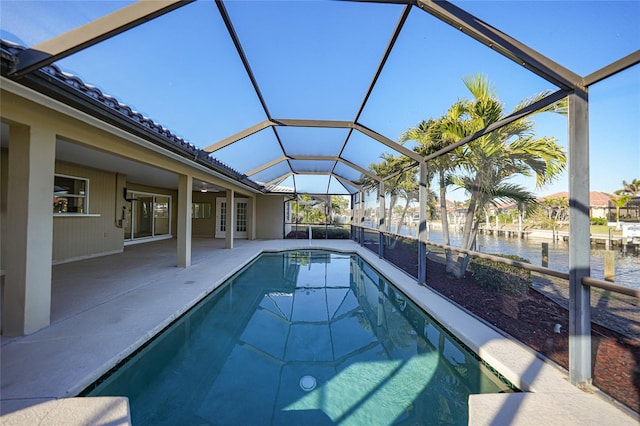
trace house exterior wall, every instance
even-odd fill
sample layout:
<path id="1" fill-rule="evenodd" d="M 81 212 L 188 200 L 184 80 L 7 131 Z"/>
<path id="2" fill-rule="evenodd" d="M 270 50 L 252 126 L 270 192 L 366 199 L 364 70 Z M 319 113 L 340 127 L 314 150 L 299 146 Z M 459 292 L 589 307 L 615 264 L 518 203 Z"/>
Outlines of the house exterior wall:
<path id="1" fill-rule="evenodd" d="M 192 197 L 192 203 L 209 203 L 211 206 L 211 216 L 208 218 L 192 218 L 192 235 L 198 237 L 209 237 L 213 238 L 215 236 L 216 220 L 216 197 L 225 195 L 222 193 L 210 192 L 204 193 L 194 190 Z"/>
<path id="2" fill-rule="evenodd" d="M 5 149 L 0 149 L 0 271 L 4 271 L 5 267 L 5 263 L 7 246 L 6 236 L 7 226 L 7 198 L 8 166 L 8 151 Z"/>
<path id="3" fill-rule="evenodd" d="M 267 195 L 260 195 L 256 197 L 256 238 L 261 239 L 280 239 L 284 238 L 283 231 L 284 207 L 285 196 Z"/>
<path id="4" fill-rule="evenodd" d="M 7 243 L 6 233 L 7 229 L 7 192 L 8 170 L 8 152 L 4 149 L 0 149 L 0 329 L 2 329 L 2 320 L 3 316 L 2 312 L 4 304 L 4 298 L 5 276 L 4 277 Z"/>
<path id="5" fill-rule="evenodd" d="M 55 167 L 55 173 L 89 180 L 88 209 L 87 215 L 75 215 L 55 214 L 53 222 L 53 264 L 118 252 L 123 250 L 123 230 L 116 225 L 116 198 L 118 194 L 116 187 L 116 174 L 80 165 L 57 161 Z"/>
<path id="6" fill-rule="evenodd" d="M 606 218 L 607 216 L 608 210 L 609 210 L 607 206 L 591 206 L 590 209 L 590 217 L 597 218 Z"/>

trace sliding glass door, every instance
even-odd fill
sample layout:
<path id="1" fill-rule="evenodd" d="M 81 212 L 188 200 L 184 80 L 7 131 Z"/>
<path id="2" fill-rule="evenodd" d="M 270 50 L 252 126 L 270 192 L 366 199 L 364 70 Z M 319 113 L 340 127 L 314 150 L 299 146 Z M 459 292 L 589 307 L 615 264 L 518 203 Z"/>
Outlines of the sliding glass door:
<path id="1" fill-rule="evenodd" d="M 165 195 L 128 191 L 127 198 L 130 204 L 127 210 L 125 230 L 125 241 L 136 241 L 160 238 L 165 238 L 171 235 L 171 197 Z"/>

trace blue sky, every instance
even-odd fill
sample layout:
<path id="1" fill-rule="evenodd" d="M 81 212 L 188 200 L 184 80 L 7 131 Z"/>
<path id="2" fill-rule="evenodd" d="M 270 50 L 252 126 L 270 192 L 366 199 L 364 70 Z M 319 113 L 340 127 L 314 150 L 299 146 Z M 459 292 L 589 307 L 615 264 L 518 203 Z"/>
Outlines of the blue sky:
<path id="1" fill-rule="evenodd" d="M 201 148 L 266 119 L 213 2 L 199 1 L 60 61 L 58 66 L 130 105 Z M 353 120 L 403 7 L 396 5 L 309 1 L 231 1 L 225 3 L 273 118 L 303 118 Z M 509 112 L 520 100 L 544 90 L 555 90 L 554 86 L 414 7 L 359 121 L 394 141 L 405 130 L 424 119 L 441 116 L 455 100 L 468 96 L 461 78 L 480 73 L 488 75 Z M 640 1 L 463 1 L 456 4 L 577 73 L 584 76 L 640 48 Z M 610 192 L 620 189 L 622 181 L 640 177 L 640 65 L 590 89 L 591 190 Z M 129 3 L 117 1 L 1 1 L 2 38 L 31 46 Z M 282 154 L 272 132 L 262 132 L 214 155 L 244 173 L 260 163 L 257 153 L 267 162 Z M 291 136 L 283 136 L 284 145 L 299 140 L 324 156 L 323 149 L 342 144 L 343 132 L 314 132 L 306 138 L 292 130 Z M 365 137 L 346 148 L 345 157 L 365 167 L 387 149 Z M 554 136 L 566 147 L 567 130 L 566 117 L 538 115 L 536 119 L 538 136 Z M 566 174 L 557 183 L 537 192 L 541 195 L 567 190 L 568 180 Z M 453 199 L 467 198 L 460 190 L 450 194 Z M 517 183 L 532 186 L 532 180 L 518 179 Z"/>

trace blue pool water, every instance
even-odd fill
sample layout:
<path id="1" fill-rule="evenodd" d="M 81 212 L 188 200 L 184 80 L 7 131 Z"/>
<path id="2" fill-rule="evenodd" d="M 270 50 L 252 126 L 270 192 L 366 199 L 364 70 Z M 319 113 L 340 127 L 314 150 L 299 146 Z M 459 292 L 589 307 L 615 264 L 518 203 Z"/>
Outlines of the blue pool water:
<path id="1" fill-rule="evenodd" d="M 296 251 L 264 254 L 195 307 L 119 367 L 84 393 L 88 396 L 123 395 L 129 396 L 133 425 L 313 425 L 468 424 L 468 394 L 513 391 L 504 382 L 358 256 L 320 251 Z"/>

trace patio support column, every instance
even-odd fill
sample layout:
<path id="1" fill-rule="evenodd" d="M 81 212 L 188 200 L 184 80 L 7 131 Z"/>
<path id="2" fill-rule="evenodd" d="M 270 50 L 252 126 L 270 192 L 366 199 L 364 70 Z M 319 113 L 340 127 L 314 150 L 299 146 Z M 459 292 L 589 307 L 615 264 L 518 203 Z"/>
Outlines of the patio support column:
<path id="1" fill-rule="evenodd" d="M 363 245 L 364 243 L 364 232 L 365 210 L 365 193 L 364 191 L 360 191 L 360 201 L 359 218 L 358 223 L 359 221 L 360 231 L 360 244 Z"/>
<path id="2" fill-rule="evenodd" d="M 359 226 L 363 227 L 364 226 L 365 216 L 365 192 L 361 190 L 360 195 L 359 218 L 358 220 L 359 224 Z"/>
<path id="3" fill-rule="evenodd" d="M 360 243 L 360 225 L 361 227 L 359 210 L 360 206 L 360 201 L 361 193 L 357 192 L 353 197 L 353 212 L 352 225 L 354 225 L 355 241 Z"/>
<path id="4" fill-rule="evenodd" d="M 385 222 L 385 195 L 384 182 L 380 181 L 378 184 L 378 206 L 379 210 L 378 217 L 379 215 L 378 231 L 379 229 L 378 237 L 378 253 L 380 258 L 384 258 L 384 237 L 383 232 L 387 231 L 387 226 Z"/>
<path id="5" fill-rule="evenodd" d="M 418 240 L 418 281 L 420 284 L 425 283 L 427 274 L 426 269 L 426 252 L 427 230 L 426 203 L 427 205 L 427 166 L 425 161 L 420 161 L 419 186 L 419 215 Z"/>
<path id="6" fill-rule="evenodd" d="M 569 370 L 571 383 L 575 385 L 585 385 L 591 381 L 591 335 L 590 288 L 582 284 L 582 278 L 590 275 L 590 226 L 589 211 L 590 201 L 589 174 L 588 93 L 576 91 L 568 96 L 568 107 L 569 133 L 568 137 L 569 181 L 569 281 L 570 289 L 569 312 Z"/>
<path id="7" fill-rule="evenodd" d="M 178 267 L 189 267 L 191 263 L 192 229 L 192 200 L 193 180 L 192 176 L 186 175 L 179 175 L 178 200 L 177 239 L 177 251 L 178 255 L 177 264 Z"/>
<path id="8" fill-rule="evenodd" d="M 254 195 L 254 197 L 250 198 L 248 208 L 249 209 L 248 214 L 247 222 L 248 226 L 248 240 L 256 240 L 256 224 L 257 212 L 256 214 L 257 208 L 257 199 Z"/>
<path id="9" fill-rule="evenodd" d="M 385 207 L 385 191 L 384 182 L 380 181 L 378 185 L 378 194 L 379 216 L 379 222 L 378 227 L 380 231 L 388 231 L 388 224 L 385 223 L 386 210 Z"/>
<path id="10" fill-rule="evenodd" d="M 2 312 L 3 316 L 3 334 L 9 336 L 17 336 L 30 334 L 45 327 L 50 324 L 53 232 L 53 217 L 52 202 L 54 181 L 56 134 L 47 129 L 34 126 L 10 125 L 9 136 L 8 167 L 7 219 L 8 223 L 6 237 L 9 244 L 5 263 L 6 273 Z"/>
<path id="11" fill-rule="evenodd" d="M 359 202 L 360 204 L 359 197 L 361 196 L 360 192 L 355 192 L 352 197 L 352 220 L 351 222 L 353 226 L 352 227 L 354 234 L 351 238 L 355 238 L 355 241 L 359 243 L 360 242 L 359 237 L 360 237 L 359 228 L 361 226 L 359 218 Z"/>
<path id="12" fill-rule="evenodd" d="M 362 227 L 362 218 L 361 209 L 363 196 L 363 192 L 359 191 L 357 194 L 357 201 L 354 214 L 354 222 L 356 226 L 361 227 Z"/>
<path id="13" fill-rule="evenodd" d="M 354 230 L 355 214 L 355 194 L 350 194 L 350 207 L 351 211 L 350 226 L 350 239 L 354 240 L 354 234 L 355 228 Z"/>
<path id="14" fill-rule="evenodd" d="M 236 209 L 235 208 L 235 195 L 234 190 L 228 189 L 226 193 L 226 207 L 225 240 L 225 248 L 229 249 L 233 249 L 234 242 L 235 220 Z"/>

